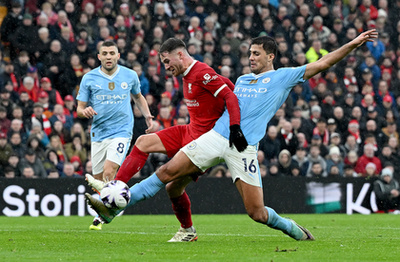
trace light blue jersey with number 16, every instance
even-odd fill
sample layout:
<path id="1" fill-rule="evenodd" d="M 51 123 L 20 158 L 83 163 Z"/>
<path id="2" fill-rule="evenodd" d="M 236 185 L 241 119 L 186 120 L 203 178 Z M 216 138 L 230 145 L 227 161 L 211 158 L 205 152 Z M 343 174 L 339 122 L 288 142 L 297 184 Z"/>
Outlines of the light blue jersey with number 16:
<path id="1" fill-rule="evenodd" d="M 94 115 L 91 130 L 91 142 L 97 142 L 112 138 L 120 137 L 129 138 L 132 136 L 134 120 L 130 102 L 131 94 L 135 95 L 140 93 L 140 83 L 136 72 L 123 66 L 117 65 L 118 68 L 114 74 L 110 76 L 101 71 L 100 67 L 96 68 L 84 75 L 80 85 L 80 88 L 77 96 L 77 100 L 88 103 L 98 114 Z"/>
<path id="2" fill-rule="evenodd" d="M 241 128 L 246 139 L 249 145 L 257 145 L 260 140 L 264 137 L 267 125 L 276 112 L 286 100 L 290 92 L 294 86 L 305 81 L 303 78 L 305 72 L 306 66 L 292 68 L 281 68 L 277 70 L 272 70 L 256 75 L 252 73 L 244 75 L 238 78 L 235 85 L 234 93 L 238 97 L 241 114 Z M 229 115 L 226 109 L 224 113 L 216 123 L 213 129 L 220 134 L 229 140 Z"/>

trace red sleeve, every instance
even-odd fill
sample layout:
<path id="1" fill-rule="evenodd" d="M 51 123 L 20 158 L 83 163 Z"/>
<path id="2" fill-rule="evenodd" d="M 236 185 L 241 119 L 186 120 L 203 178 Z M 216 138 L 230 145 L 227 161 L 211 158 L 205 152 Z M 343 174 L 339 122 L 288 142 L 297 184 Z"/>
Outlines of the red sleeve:
<path id="1" fill-rule="evenodd" d="M 204 66 L 197 74 L 198 75 L 196 79 L 201 86 L 209 91 L 213 96 L 224 100 L 225 104 L 230 116 L 230 126 L 235 124 L 240 125 L 240 109 L 236 95 L 233 92 L 234 88 L 234 84 L 227 78 L 217 74 L 213 69 L 208 66 Z"/>
<path id="2" fill-rule="evenodd" d="M 230 116 L 230 125 L 234 125 L 235 124 L 240 125 L 240 117 L 241 117 L 240 113 L 240 109 L 238 101 L 237 96 L 233 93 L 234 85 L 229 79 L 222 76 L 220 76 L 227 86 L 220 91 L 217 96 L 218 97 L 222 98 L 225 100 L 226 106 Z"/>

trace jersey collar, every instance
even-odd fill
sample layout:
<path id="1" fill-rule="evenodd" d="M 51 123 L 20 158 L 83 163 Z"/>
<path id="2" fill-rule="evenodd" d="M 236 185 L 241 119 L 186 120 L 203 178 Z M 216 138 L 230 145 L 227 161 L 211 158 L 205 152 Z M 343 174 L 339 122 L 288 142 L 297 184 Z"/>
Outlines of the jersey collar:
<path id="1" fill-rule="evenodd" d="M 185 76 L 189 73 L 191 69 L 197 61 L 198 60 L 194 60 L 192 63 L 186 70 L 183 74 L 183 76 Z"/>
<path id="2" fill-rule="evenodd" d="M 111 75 L 109 75 L 105 73 L 101 70 L 101 66 L 100 65 L 99 70 L 100 74 L 109 79 L 113 79 L 118 73 L 120 71 L 120 67 L 117 63 L 117 67 L 118 67 L 116 71 Z"/>
<path id="3" fill-rule="evenodd" d="M 255 75 L 257 74 L 251 73 L 251 75 L 255 78 L 259 78 L 270 72 L 274 72 L 276 70 L 270 70 L 265 72 Z"/>

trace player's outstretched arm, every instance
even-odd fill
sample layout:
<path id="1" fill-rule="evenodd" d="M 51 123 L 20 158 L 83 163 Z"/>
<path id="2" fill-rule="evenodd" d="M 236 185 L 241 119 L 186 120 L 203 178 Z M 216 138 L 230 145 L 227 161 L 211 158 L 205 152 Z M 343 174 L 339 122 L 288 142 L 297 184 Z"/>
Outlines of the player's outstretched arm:
<path id="1" fill-rule="evenodd" d="M 79 101 L 78 99 L 77 113 L 78 117 L 85 118 L 90 118 L 97 114 L 97 113 L 91 106 L 87 107 L 87 102 Z"/>
<path id="2" fill-rule="evenodd" d="M 306 66 L 306 70 L 304 76 L 305 81 L 320 72 L 326 70 L 341 60 L 356 48 L 360 46 L 366 42 L 372 42 L 378 37 L 378 33 L 375 28 L 364 32 L 354 39 L 336 50 L 324 56 L 317 61 L 311 63 Z"/>
<path id="3" fill-rule="evenodd" d="M 151 120 L 155 117 L 151 115 L 147 102 L 143 95 L 140 93 L 136 95 L 133 95 L 133 99 L 135 103 L 139 109 L 142 113 L 145 118 L 148 129 L 145 130 L 146 133 L 148 133 L 152 130 L 153 126 L 153 121 Z"/>

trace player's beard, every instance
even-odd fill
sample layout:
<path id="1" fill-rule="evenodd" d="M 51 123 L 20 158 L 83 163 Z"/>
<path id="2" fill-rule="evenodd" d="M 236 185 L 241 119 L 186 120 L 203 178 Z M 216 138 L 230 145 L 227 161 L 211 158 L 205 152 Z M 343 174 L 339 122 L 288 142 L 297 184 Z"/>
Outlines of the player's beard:
<path id="1" fill-rule="evenodd" d="M 107 66 L 107 61 L 103 64 L 103 68 L 108 72 L 110 72 L 114 70 L 116 66 L 116 63 L 112 62 L 111 61 L 111 65 Z"/>

